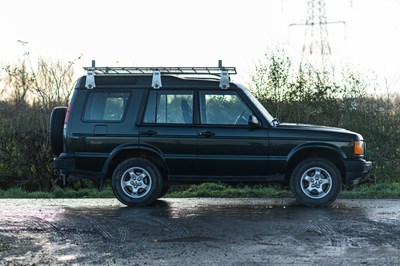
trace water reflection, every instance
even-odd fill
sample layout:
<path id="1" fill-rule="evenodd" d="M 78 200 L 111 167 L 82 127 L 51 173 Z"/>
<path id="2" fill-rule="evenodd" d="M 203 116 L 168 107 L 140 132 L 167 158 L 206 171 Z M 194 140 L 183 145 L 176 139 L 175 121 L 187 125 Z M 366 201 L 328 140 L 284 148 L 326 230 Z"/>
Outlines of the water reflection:
<path id="1" fill-rule="evenodd" d="M 83 208 L 79 210 L 84 213 L 93 215 L 110 216 L 121 219 L 133 220 L 139 217 L 153 217 L 162 218 L 185 219 L 198 217 L 221 218 L 266 219 L 275 219 L 273 218 L 290 220 L 297 219 L 307 220 L 330 219 L 341 219 L 355 217 L 365 216 L 365 209 L 361 206 L 354 206 L 343 204 L 335 204 L 329 207 L 311 208 L 300 205 L 294 200 L 288 199 L 163 199 L 157 201 L 154 205 L 146 207 L 123 207 L 91 208 L 89 209 Z M 74 211 L 79 211 L 75 207 Z"/>

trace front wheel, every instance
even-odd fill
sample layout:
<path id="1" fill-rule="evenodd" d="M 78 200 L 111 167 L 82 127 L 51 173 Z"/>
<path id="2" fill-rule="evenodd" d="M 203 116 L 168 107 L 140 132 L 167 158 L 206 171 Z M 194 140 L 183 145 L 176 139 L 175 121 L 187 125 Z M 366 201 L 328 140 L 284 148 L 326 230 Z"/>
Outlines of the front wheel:
<path id="1" fill-rule="evenodd" d="M 290 181 L 290 185 L 292 192 L 297 200 L 302 204 L 308 206 L 325 206 L 334 202 L 340 194 L 342 184 L 339 169 L 332 163 L 324 159 L 316 158 L 312 158 L 307 160 L 300 162 L 294 170 Z"/>
<path id="2" fill-rule="evenodd" d="M 162 177 L 160 172 L 156 166 L 149 160 L 142 158 L 136 158 L 132 159 L 129 159 L 121 163 L 114 171 L 112 179 L 112 186 L 115 197 L 122 203 L 128 206 L 146 206 L 151 204 L 159 198 L 161 194 L 163 186 L 162 183 Z"/>
<path id="3" fill-rule="evenodd" d="M 170 186 L 163 186 L 163 189 L 162 189 L 160 197 L 164 197 L 169 191 L 170 190 Z"/>

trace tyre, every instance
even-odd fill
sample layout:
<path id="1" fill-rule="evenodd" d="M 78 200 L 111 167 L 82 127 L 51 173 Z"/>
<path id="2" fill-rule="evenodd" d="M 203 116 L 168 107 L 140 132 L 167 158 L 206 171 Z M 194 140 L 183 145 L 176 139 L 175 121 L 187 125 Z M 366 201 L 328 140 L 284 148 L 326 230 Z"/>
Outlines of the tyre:
<path id="1" fill-rule="evenodd" d="M 112 177 L 112 187 L 115 197 L 122 203 L 128 206 L 146 206 L 151 204 L 159 198 L 163 189 L 162 176 L 158 168 L 149 160 L 142 158 L 132 158 L 134 159 L 129 159 L 121 163 L 115 170 Z"/>
<path id="2" fill-rule="evenodd" d="M 164 197 L 169 191 L 170 190 L 170 186 L 163 186 L 160 197 Z"/>
<path id="3" fill-rule="evenodd" d="M 340 193 L 342 185 L 340 173 L 338 168 L 334 164 L 327 160 L 319 158 L 313 158 L 300 162 L 294 170 L 290 181 L 290 185 L 292 192 L 297 200 L 304 205 L 313 207 L 316 206 L 326 206 L 332 203 L 336 200 Z"/>
<path id="4" fill-rule="evenodd" d="M 52 111 L 50 118 L 50 130 L 49 128 L 50 145 L 52 152 L 55 156 L 59 156 L 63 151 L 63 134 L 64 122 L 67 111 L 67 107 L 55 107 Z"/>

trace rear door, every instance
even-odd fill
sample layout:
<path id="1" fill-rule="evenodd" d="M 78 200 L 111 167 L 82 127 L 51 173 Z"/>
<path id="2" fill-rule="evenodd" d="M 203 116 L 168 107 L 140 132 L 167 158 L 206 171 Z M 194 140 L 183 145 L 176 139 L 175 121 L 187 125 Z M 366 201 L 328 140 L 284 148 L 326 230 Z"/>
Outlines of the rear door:
<path id="1" fill-rule="evenodd" d="M 180 178 L 178 177 L 192 174 L 196 163 L 197 141 L 196 130 L 193 123 L 194 95 L 193 90 L 166 90 L 161 89 L 157 90 L 150 90 L 142 122 L 140 127 L 139 138 L 140 145 L 149 149 L 157 151 L 165 160 L 169 169 L 169 173 L 170 177 Z"/>

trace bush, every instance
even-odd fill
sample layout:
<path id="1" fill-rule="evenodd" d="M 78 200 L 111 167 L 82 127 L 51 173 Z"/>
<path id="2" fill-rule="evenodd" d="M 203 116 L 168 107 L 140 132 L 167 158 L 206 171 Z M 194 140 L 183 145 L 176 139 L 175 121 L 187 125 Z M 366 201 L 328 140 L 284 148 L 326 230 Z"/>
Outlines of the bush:
<path id="1" fill-rule="evenodd" d="M 3 70 L 1 82 L 4 86 L 0 90 L 3 100 L 0 101 L 0 188 L 8 188 L 17 186 L 31 191 L 35 190 L 48 191 L 52 188 L 50 165 L 52 156 L 49 145 L 48 129 L 50 113 L 54 106 L 67 105 L 69 94 L 72 88 L 73 62 L 64 63 L 60 60 L 50 61 L 39 59 L 37 63 L 37 69 L 32 69 L 25 59 L 15 66 L 6 66 Z"/>
<path id="2" fill-rule="evenodd" d="M 286 122 L 323 125 L 337 127 L 342 127 L 362 134 L 367 143 L 367 157 L 373 161 L 373 172 L 377 177 L 379 181 L 398 181 L 400 170 L 400 129 L 399 125 L 400 113 L 400 95 L 394 95 L 370 94 L 377 89 L 374 81 L 359 73 L 348 68 L 343 68 L 339 74 L 334 68 L 318 70 L 307 64 L 300 64 L 298 68 L 294 68 L 292 62 L 282 51 L 266 55 L 265 61 L 260 63 L 252 77 L 251 88 L 270 113 L 281 121 Z"/>
<path id="3" fill-rule="evenodd" d="M 346 128 L 361 133 L 367 142 L 367 155 L 374 163 L 373 171 L 379 181 L 399 181 L 400 165 L 400 130 L 399 126 L 400 112 L 400 95 L 375 95 L 370 93 L 376 89 L 374 81 L 359 73 L 348 68 L 344 68 L 339 71 L 332 69 L 315 70 L 311 65 L 301 64 L 296 67 L 285 53 L 281 51 L 266 56 L 265 60 L 256 66 L 256 70 L 252 77 L 251 87 L 257 97 L 273 115 L 283 122 L 309 123 Z M 66 106 L 72 88 L 73 74 L 72 68 L 75 61 L 64 63 L 59 60 L 49 61 L 39 59 L 35 70 L 24 61 L 15 66 L 6 66 L 0 78 L 4 87 L 0 89 L 1 100 L 0 105 L 0 188 L 18 187 L 30 191 L 49 191 L 53 189 L 50 165 L 52 156 L 49 145 L 48 131 L 50 111 L 56 106 Z M 81 182 L 74 185 L 74 189 L 91 188 L 89 182 Z M 199 196 L 207 194 L 207 187 L 197 192 Z M 68 192 L 72 198 L 75 192 Z M 62 193 L 56 189 L 54 193 Z"/>

